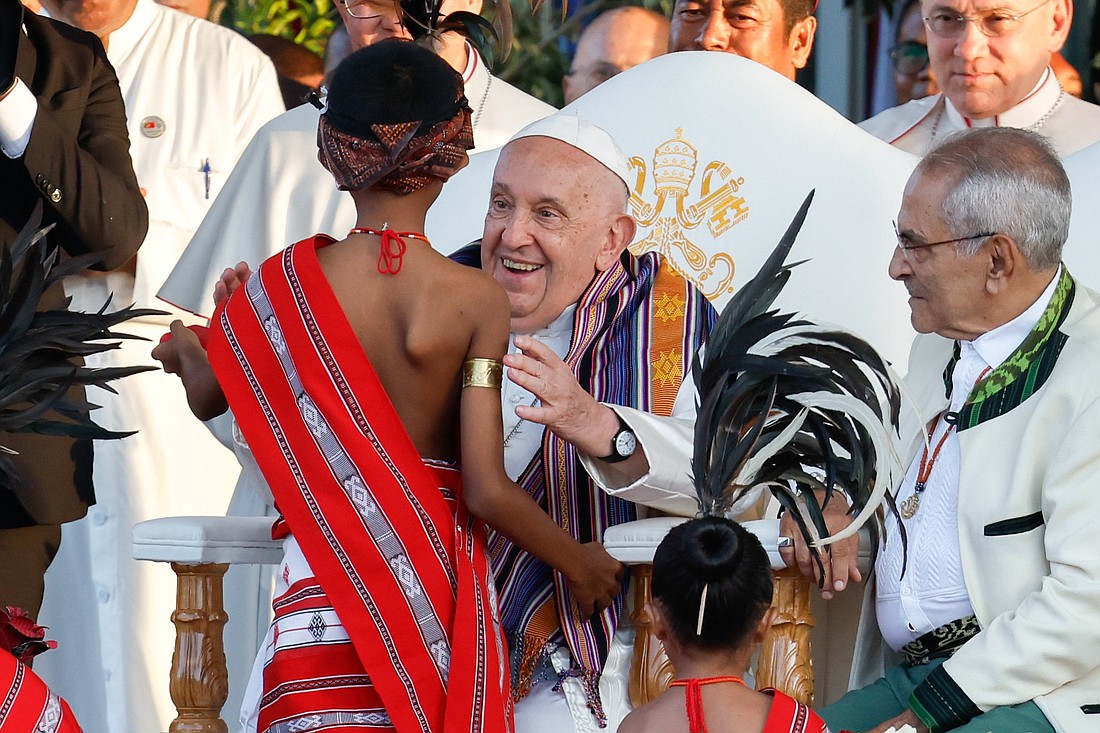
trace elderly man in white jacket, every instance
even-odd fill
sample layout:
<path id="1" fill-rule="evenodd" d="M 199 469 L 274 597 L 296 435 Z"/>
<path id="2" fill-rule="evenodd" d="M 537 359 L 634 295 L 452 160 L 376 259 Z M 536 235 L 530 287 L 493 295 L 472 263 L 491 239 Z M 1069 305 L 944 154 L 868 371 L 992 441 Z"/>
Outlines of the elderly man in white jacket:
<path id="1" fill-rule="evenodd" d="M 898 237 L 888 274 L 909 290 L 912 326 L 918 331 L 906 380 L 928 424 L 913 426 L 906 436 L 910 469 L 896 491 L 898 514 L 890 515 L 865 602 L 854 681 L 863 686 L 820 712 L 831 728 L 880 732 L 891 726 L 912 725 L 917 731 L 1087 733 L 1100 723 L 1100 632 L 1092 621 L 1100 602 L 1100 547 L 1094 539 L 1100 508 L 1095 501 L 1096 468 L 1100 463 L 1100 388 L 1093 374 L 1100 354 L 1100 295 L 1074 280 L 1061 260 L 1070 218 L 1070 182 L 1050 147 L 1035 133 L 1004 128 L 963 132 L 926 156 L 910 178 L 897 219 Z M 849 575 L 848 564 L 826 562 L 827 584 Z M 796 537 L 798 565 L 811 576 L 816 569 Z M 831 530 L 850 522 L 841 512 L 827 510 Z M 908 544 L 898 541 L 903 526 Z"/>

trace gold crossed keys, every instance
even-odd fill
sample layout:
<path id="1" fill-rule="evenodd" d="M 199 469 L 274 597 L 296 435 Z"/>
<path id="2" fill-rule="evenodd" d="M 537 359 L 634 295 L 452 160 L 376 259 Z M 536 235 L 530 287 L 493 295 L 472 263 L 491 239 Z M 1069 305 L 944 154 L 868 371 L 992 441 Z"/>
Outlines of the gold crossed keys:
<path id="1" fill-rule="evenodd" d="M 631 245 L 630 250 L 636 254 L 655 250 L 668 260 L 676 270 L 690 280 L 710 299 L 734 291 L 735 262 L 727 252 L 719 252 L 709 257 L 703 249 L 688 239 L 687 233 L 705 223 L 711 235 L 717 239 L 749 216 L 749 205 L 739 191 L 746 181 L 743 177 L 734 177 L 728 164 L 713 160 L 704 167 L 696 195 L 691 194 L 698 165 L 698 150 L 682 137 L 682 129 L 676 129 L 675 137 L 655 148 L 651 177 L 643 157 L 632 156 L 629 163 L 637 178 L 630 199 L 632 212 L 641 227 L 650 229 L 645 237 Z M 654 203 L 644 199 L 647 181 L 652 177 Z"/>

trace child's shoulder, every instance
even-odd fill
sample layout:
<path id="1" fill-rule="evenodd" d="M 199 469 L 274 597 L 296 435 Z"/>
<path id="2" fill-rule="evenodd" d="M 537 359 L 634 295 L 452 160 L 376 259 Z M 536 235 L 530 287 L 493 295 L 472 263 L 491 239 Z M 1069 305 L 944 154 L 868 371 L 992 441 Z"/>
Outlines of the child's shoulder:
<path id="1" fill-rule="evenodd" d="M 466 302 L 479 305 L 483 308 L 498 308 L 502 302 L 506 302 L 507 297 L 502 286 L 488 273 L 478 268 L 468 266 L 447 260 L 447 266 L 441 270 L 441 277 L 445 278 L 446 286 L 454 289 L 450 293 Z"/>
<path id="2" fill-rule="evenodd" d="M 628 714 L 617 729 L 619 733 L 675 733 L 688 730 L 683 695 L 667 691 L 656 698 Z"/>

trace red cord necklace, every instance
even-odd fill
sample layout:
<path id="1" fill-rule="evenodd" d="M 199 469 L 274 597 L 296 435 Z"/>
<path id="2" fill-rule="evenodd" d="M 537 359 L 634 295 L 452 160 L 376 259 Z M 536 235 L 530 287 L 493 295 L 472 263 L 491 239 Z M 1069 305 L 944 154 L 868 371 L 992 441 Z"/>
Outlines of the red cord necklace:
<path id="1" fill-rule="evenodd" d="M 377 268 L 378 272 L 382 274 L 397 274 L 401 269 L 403 256 L 407 248 L 404 238 L 411 238 L 420 240 L 430 245 L 430 241 L 424 234 L 416 232 L 397 232 L 388 227 L 388 223 L 384 223 L 381 230 L 377 230 L 367 227 L 356 227 L 349 230 L 349 235 L 358 233 L 373 235 L 381 237 L 381 245 Z"/>
<path id="2" fill-rule="evenodd" d="M 929 447 L 937 424 L 948 412 L 944 411 L 929 425 L 928 438 L 924 447 L 914 486 L 914 493 L 901 503 L 900 510 L 902 518 L 909 519 L 915 516 L 920 507 L 921 497 L 925 489 L 936 461 L 944 444 L 956 425 L 955 421 L 947 420 L 947 427 L 929 458 Z M 981 381 L 990 370 L 987 366 L 976 379 L 975 384 Z"/>
<path id="3" fill-rule="evenodd" d="M 719 683 L 728 683 L 745 684 L 741 677 L 733 676 L 714 676 L 716 677 L 679 679 L 670 682 L 670 687 L 685 687 L 686 707 L 691 733 L 707 733 L 702 706 L 701 693 L 702 686 Z"/>

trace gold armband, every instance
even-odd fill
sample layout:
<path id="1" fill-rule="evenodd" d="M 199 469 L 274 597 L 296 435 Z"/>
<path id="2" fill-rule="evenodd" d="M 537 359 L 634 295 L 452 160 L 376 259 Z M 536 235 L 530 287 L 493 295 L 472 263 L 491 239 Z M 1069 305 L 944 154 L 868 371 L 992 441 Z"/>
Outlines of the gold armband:
<path id="1" fill-rule="evenodd" d="M 463 362 L 463 374 L 462 387 L 481 387 L 498 389 L 502 386 L 503 365 L 501 361 L 487 358 L 474 358 Z"/>

